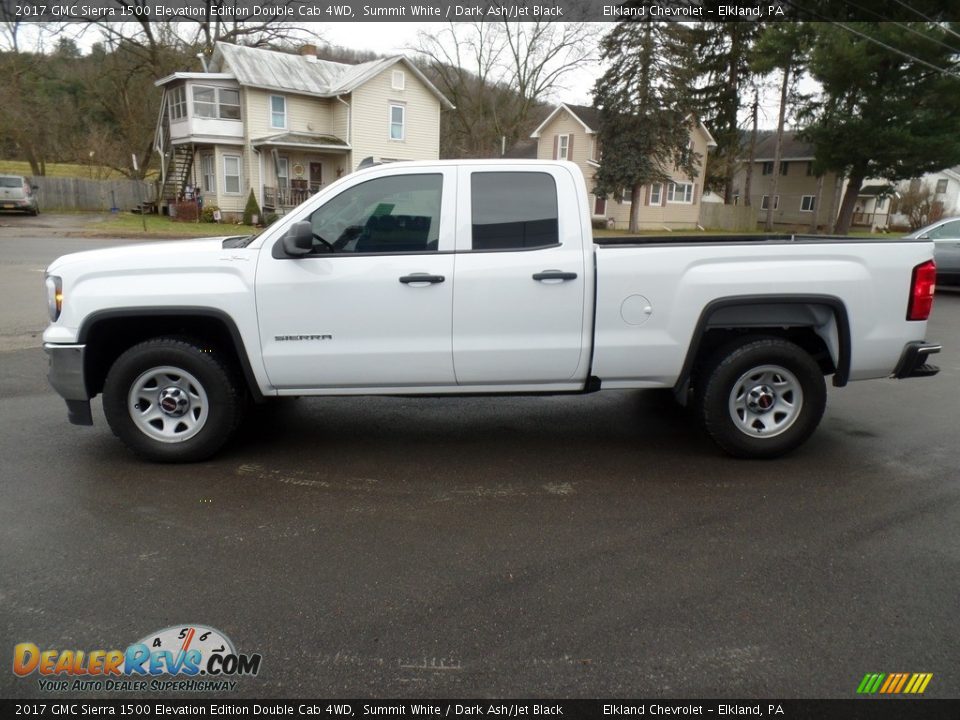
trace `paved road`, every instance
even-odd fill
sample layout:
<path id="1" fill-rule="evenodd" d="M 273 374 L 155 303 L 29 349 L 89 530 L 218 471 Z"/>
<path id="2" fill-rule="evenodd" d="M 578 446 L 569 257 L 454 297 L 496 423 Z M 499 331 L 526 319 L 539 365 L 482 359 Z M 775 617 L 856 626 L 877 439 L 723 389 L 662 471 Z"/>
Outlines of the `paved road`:
<path id="1" fill-rule="evenodd" d="M 957 427 L 960 369 L 960 294 L 943 294 L 937 301 L 929 336 L 945 342 L 941 375 L 929 380 L 862 382 L 831 393 L 825 422 L 811 442 L 790 457 L 775 462 L 743 462 L 722 457 L 668 398 L 656 392 L 610 392 L 579 398 L 502 399 L 338 399 L 289 402 L 253 416 L 236 442 L 214 461 L 185 468 L 138 463 L 111 435 L 96 404 L 94 429 L 69 426 L 62 403 L 45 385 L 43 356 L 35 347 L 0 352 L 0 548 L 0 653 L 25 640 L 46 648 L 121 648 L 159 628 L 182 623 L 207 623 L 228 633 L 240 650 L 264 655 L 261 675 L 241 681 L 237 696 L 708 696 L 851 697 L 864 672 L 933 672 L 927 696 L 960 696 L 960 625 L 955 621 L 960 585 L 960 449 Z M 40 266 L 66 246 L 98 243 L 59 238 L 18 241 L 0 232 L 0 307 L 8 308 L 20 286 L 8 280 Z M 37 684 L 0 669 L 0 696 L 38 696 Z"/>

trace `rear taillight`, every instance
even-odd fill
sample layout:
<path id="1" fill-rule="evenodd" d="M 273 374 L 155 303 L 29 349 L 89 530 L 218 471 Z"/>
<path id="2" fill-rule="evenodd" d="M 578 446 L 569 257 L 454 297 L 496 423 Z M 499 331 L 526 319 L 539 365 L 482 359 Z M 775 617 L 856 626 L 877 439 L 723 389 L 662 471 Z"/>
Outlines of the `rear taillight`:
<path id="1" fill-rule="evenodd" d="M 907 316 L 907 320 L 914 321 L 924 321 L 928 319 L 932 309 L 936 284 L 936 265 L 932 259 L 916 266 L 913 270 Z"/>

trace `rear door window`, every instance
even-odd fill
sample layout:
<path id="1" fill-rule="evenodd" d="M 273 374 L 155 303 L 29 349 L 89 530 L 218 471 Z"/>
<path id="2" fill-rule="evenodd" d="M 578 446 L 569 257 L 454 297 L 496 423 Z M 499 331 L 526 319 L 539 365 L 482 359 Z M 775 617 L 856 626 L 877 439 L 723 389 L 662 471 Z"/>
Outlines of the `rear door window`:
<path id="1" fill-rule="evenodd" d="M 557 188 L 555 180 L 550 174 L 537 172 L 476 172 L 471 174 L 472 249 L 479 251 L 504 250 L 522 250 L 555 246 L 559 244 Z"/>

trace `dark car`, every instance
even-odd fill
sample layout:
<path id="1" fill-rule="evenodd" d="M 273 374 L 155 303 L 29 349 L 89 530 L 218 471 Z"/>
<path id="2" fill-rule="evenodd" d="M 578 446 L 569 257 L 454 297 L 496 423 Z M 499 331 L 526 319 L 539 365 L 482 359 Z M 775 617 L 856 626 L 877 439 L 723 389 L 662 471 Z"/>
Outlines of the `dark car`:
<path id="1" fill-rule="evenodd" d="M 0 175 L 0 210 L 7 211 L 23 211 L 35 216 L 40 213 L 37 197 L 33 191 L 38 189 L 36 185 L 31 185 L 25 177 L 17 175 Z"/>
<path id="2" fill-rule="evenodd" d="M 960 284 L 960 217 L 955 217 L 940 220 L 916 231 L 907 237 L 933 240 L 935 247 L 935 260 L 937 267 L 937 282 L 944 284 Z"/>

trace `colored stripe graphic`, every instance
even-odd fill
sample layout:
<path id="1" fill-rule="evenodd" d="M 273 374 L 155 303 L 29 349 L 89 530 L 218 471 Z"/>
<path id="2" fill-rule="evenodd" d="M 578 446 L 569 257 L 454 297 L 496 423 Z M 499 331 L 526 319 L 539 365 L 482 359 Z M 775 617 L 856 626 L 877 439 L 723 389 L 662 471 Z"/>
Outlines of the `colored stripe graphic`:
<path id="1" fill-rule="evenodd" d="M 855 691 L 859 694 L 923 694 L 933 677 L 933 673 L 866 673 Z"/>

